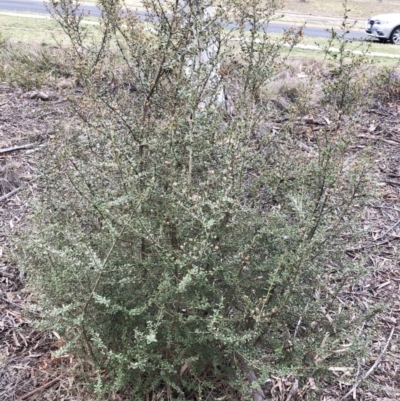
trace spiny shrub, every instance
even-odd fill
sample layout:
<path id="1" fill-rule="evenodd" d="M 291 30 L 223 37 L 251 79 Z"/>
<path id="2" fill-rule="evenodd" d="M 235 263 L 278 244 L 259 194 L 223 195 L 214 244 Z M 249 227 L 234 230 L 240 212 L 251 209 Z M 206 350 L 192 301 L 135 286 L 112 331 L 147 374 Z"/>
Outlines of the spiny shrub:
<path id="1" fill-rule="evenodd" d="M 51 1 L 54 14 L 72 41 L 74 70 L 85 90 L 71 100 L 78 122 L 60 126 L 45 155 L 29 222 L 20 263 L 28 270 L 31 287 L 39 296 L 44 325 L 58 331 L 67 341 L 63 351 L 80 352 L 108 374 L 100 377 L 96 387 L 99 392 L 126 387 L 138 401 L 153 393 L 165 398 L 204 399 L 227 391 L 231 397 L 263 399 L 267 377 L 291 372 L 301 381 L 311 376 L 317 380 L 334 364 L 350 360 L 362 349 L 356 334 L 358 311 L 344 307 L 338 300 L 339 292 L 362 272 L 359 264 L 344 253 L 357 236 L 356 222 L 362 210 L 366 180 L 366 166 L 364 157 L 350 155 L 354 131 L 364 106 L 354 97 L 364 86 L 358 58 L 344 50 L 335 59 L 335 75 L 323 85 L 321 104 L 312 103 L 313 77 L 284 114 L 270 105 L 265 88 L 288 64 L 290 49 L 298 40 L 297 32 L 289 32 L 279 41 L 272 40 L 263 30 L 279 4 L 274 1 L 219 1 L 212 14 L 213 2 L 145 0 L 147 25 L 129 11 L 122 12 L 120 1 L 98 1 L 103 13 L 99 28 L 103 40 L 89 44 L 81 34 L 79 7 L 74 0 Z M 304 121 L 320 114 L 325 118 L 312 130 L 305 128 Z M 228 61 L 236 67 L 223 75 L 219 67 Z M 235 29 L 228 24 L 234 18 Z"/>

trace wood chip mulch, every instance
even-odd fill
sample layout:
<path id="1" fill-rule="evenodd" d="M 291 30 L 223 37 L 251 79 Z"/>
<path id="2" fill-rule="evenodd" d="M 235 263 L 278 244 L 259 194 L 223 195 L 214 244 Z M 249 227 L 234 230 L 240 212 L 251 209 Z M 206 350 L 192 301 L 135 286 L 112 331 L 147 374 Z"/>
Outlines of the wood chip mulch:
<path id="1" fill-rule="evenodd" d="M 24 286 L 24 272 L 17 269 L 12 257 L 12 246 L 8 238 L 23 226 L 23 218 L 28 213 L 27 199 L 35 189 L 36 161 L 36 154 L 49 138 L 56 117 L 61 118 L 67 115 L 67 103 L 61 95 L 50 90 L 45 93 L 28 92 L 3 84 L 0 88 L 0 151 L 0 366 L 0 401 L 21 400 L 59 400 L 70 401 L 78 399 L 71 395 L 71 387 L 75 388 L 74 393 L 79 394 L 72 375 L 65 377 L 63 372 L 72 370 L 81 363 L 75 358 L 68 356 L 57 358 L 52 353 L 60 347 L 58 334 L 38 332 L 31 323 L 32 316 L 27 315 L 24 306 L 26 302 L 34 302 L 29 292 Z"/>
<path id="2" fill-rule="evenodd" d="M 68 355 L 55 358 L 54 353 L 60 346 L 60 338 L 56 332 L 44 333 L 35 330 L 31 323 L 32 317 L 25 312 L 24 304 L 35 301 L 24 285 L 24 272 L 17 269 L 12 257 L 12 246 L 8 238 L 24 225 L 24 217 L 28 211 L 27 200 L 35 189 L 35 176 L 37 172 L 35 159 L 37 150 L 49 139 L 55 120 L 69 118 L 67 103 L 61 93 L 50 90 L 35 93 L 23 91 L 0 83 L 0 351 L 0 400 L 48 400 L 81 401 L 87 399 L 81 383 L 75 379 L 74 371 L 82 369 L 82 364 L 78 358 Z M 374 357 L 366 361 L 358 361 L 357 373 L 345 369 L 334 372 L 336 380 L 319 389 L 321 401 L 337 401 L 342 399 L 368 401 L 400 401 L 400 270 L 399 266 L 400 224 L 400 99 L 384 105 L 379 104 L 367 113 L 364 125 L 359 127 L 358 141 L 355 151 L 368 146 L 374 148 L 375 169 L 372 173 L 377 184 L 376 194 L 365 213 L 364 224 L 365 235 L 361 247 L 368 250 L 368 263 L 373 267 L 372 273 L 343 296 L 343 302 L 353 302 L 367 311 L 381 303 L 385 308 L 372 323 L 378 326 L 377 335 L 370 344 Z M 272 399 L 285 401 L 308 400 L 307 389 L 317 389 L 313 379 L 293 390 L 298 384 L 294 377 L 284 378 L 272 378 Z M 356 257 L 357 250 L 348 250 L 349 256 Z M 12 149 L 1 154 L 1 149 Z M 116 395 L 114 399 L 123 399 Z"/>

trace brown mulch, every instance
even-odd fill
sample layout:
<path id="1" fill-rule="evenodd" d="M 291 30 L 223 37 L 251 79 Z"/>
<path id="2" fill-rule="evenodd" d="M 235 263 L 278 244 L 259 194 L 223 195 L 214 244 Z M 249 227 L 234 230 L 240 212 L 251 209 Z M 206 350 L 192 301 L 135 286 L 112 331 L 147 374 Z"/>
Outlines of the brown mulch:
<path id="1" fill-rule="evenodd" d="M 55 120 L 69 118 L 68 106 L 62 93 L 49 90 L 44 91 L 48 98 L 37 93 L 28 92 L 3 84 L 0 88 L 0 299 L 0 401 L 21 400 L 86 400 L 90 397 L 84 393 L 81 382 L 76 381 L 74 371 L 82 369 L 82 363 L 78 358 L 68 355 L 56 358 L 53 353 L 60 348 L 60 338 L 56 332 L 42 333 L 33 328 L 30 317 L 25 311 L 25 302 L 34 302 L 30 293 L 24 286 L 24 272 L 17 269 L 12 258 L 12 246 L 8 240 L 24 223 L 24 217 L 28 212 L 27 199 L 35 189 L 36 162 L 37 152 L 51 137 Z M 369 360 L 354 361 L 358 364 L 357 372 L 344 370 L 333 372 L 338 379 L 321 390 L 321 401 L 338 401 L 354 387 L 354 391 L 346 398 L 367 401 L 391 401 L 400 400 L 400 276 L 398 248 L 400 244 L 400 101 L 394 101 L 383 106 L 379 104 L 365 116 L 365 123 L 360 127 L 355 152 L 370 145 L 373 149 L 375 169 L 372 173 L 377 184 L 377 190 L 372 202 L 365 212 L 364 225 L 365 235 L 359 249 L 368 250 L 368 262 L 372 267 L 372 273 L 342 296 L 343 302 L 356 304 L 367 311 L 380 303 L 386 307 L 372 322 L 365 322 L 366 330 L 370 324 L 377 325 L 379 329 L 370 346 L 375 356 Z M 290 376 L 286 379 L 272 378 L 273 400 L 307 400 L 307 389 L 316 389 L 312 378 L 290 396 L 296 379 Z M 358 249 L 350 249 L 346 251 L 350 257 L 357 257 Z M 22 147 L 2 153 L 1 149 Z M 364 382 L 356 384 L 368 374 Z"/>
<path id="2" fill-rule="evenodd" d="M 389 102 L 383 107 L 378 101 L 376 107 L 368 111 L 363 126 L 359 126 L 358 143 L 354 146 L 355 150 L 372 147 L 375 169 L 371 173 L 376 184 L 376 191 L 365 213 L 363 221 L 365 234 L 359 246 L 360 250 L 367 251 L 367 262 L 372 268 L 371 273 L 349 293 L 342 296 L 343 302 L 356 304 L 367 311 L 381 304 L 383 312 L 376 315 L 376 318 L 365 322 L 366 327 L 375 325 L 377 334 L 370 344 L 374 357 L 366 361 L 359 360 L 356 375 L 337 371 L 338 385 L 324 389 L 322 400 L 341 400 L 343 396 L 350 400 L 381 401 L 391 401 L 400 400 L 400 290 L 399 248 L 400 242 L 400 101 Z M 348 256 L 357 257 L 357 250 L 347 249 Z M 362 385 L 358 384 L 364 378 Z"/>
<path id="3" fill-rule="evenodd" d="M 57 333 L 42 333 L 34 329 L 31 323 L 31 317 L 26 313 L 24 306 L 27 301 L 32 303 L 31 295 L 24 287 L 24 272 L 17 269 L 12 259 L 12 246 L 8 240 L 23 224 L 23 218 L 28 213 L 27 199 L 35 189 L 36 161 L 36 154 L 51 137 L 55 119 L 61 119 L 68 113 L 65 98 L 60 94 L 50 90 L 45 91 L 48 97 L 36 95 L 35 91 L 26 92 L 4 84 L 0 86 L 0 304 L 0 401 L 19 400 L 71 400 L 78 399 L 71 396 L 71 387 L 75 387 L 74 393 L 78 395 L 77 387 L 73 381 L 73 375 L 67 376 L 63 373 L 67 370 L 72 372 L 81 362 L 75 358 L 66 356 L 60 358 L 54 357 L 53 352 L 59 348 L 59 337 Z"/>

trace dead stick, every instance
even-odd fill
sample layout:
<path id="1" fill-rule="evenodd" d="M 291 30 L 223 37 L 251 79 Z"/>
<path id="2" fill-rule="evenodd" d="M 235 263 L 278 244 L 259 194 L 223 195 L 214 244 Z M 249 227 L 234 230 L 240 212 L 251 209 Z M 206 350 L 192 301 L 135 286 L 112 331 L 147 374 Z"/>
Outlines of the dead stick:
<path id="1" fill-rule="evenodd" d="M 371 207 L 381 209 L 388 209 L 393 210 L 399 212 L 400 212 L 400 209 L 394 208 L 395 207 L 384 206 L 370 205 Z"/>
<path id="2" fill-rule="evenodd" d="M 400 224 L 400 220 L 398 221 L 388 229 L 381 235 L 377 238 L 374 240 L 376 241 L 383 238 L 384 237 L 391 231 L 395 228 Z"/>
<path id="3" fill-rule="evenodd" d="M 384 241 L 370 245 L 362 245 L 356 248 L 346 249 L 346 252 L 354 252 L 363 250 L 368 249 L 389 243 L 389 240 L 386 240 Z"/>
<path id="4" fill-rule="evenodd" d="M 54 384 L 60 380 L 61 376 L 58 377 L 48 382 L 32 391 L 20 397 L 19 400 L 21 401 L 29 398 L 33 395 L 46 389 L 50 387 Z"/>
<path id="5" fill-rule="evenodd" d="M 288 395 L 286 399 L 286 401 L 290 401 L 295 394 L 297 393 L 298 389 L 298 381 L 296 378 L 295 380 Z"/>
<path id="6" fill-rule="evenodd" d="M 7 199 L 15 194 L 21 190 L 21 187 L 19 187 L 10 192 L 0 197 L 0 202 Z"/>
<path id="7" fill-rule="evenodd" d="M 381 181 L 381 182 L 392 185 L 400 185 L 400 182 L 395 181 L 391 180 L 387 180 L 385 181 Z"/>
<path id="8" fill-rule="evenodd" d="M 392 338 L 395 328 L 393 327 L 387 341 L 385 346 L 381 353 L 372 366 L 367 372 L 365 375 L 364 375 L 359 379 L 358 379 L 349 392 L 344 395 L 340 400 L 341 401 L 345 400 L 346 398 L 352 394 L 354 390 L 356 390 L 363 380 L 367 379 L 369 376 L 376 368 L 380 363 L 383 357 L 386 352 Z"/>
<path id="9" fill-rule="evenodd" d="M 0 149 L 0 154 L 9 153 L 15 151 L 33 148 L 39 145 L 36 143 L 28 143 L 30 144 L 20 145 L 16 146 L 7 148 Z"/>

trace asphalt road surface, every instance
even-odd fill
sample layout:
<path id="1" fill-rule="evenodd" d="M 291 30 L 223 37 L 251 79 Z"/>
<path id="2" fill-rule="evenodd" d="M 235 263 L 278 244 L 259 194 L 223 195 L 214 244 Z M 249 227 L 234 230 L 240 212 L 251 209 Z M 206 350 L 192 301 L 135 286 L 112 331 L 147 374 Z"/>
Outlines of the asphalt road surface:
<path id="1" fill-rule="evenodd" d="M 2 11 L 23 12 L 48 13 L 43 3 L 43 1 L 35 0 L 0 0 L 0 8 Z"/>
<path id="2" fill-rule="evenodd" d="M 24 12 L 47 13 L 46 7 L 44 5 L 42 0 L 0 0 L 0 10 L 14 12 Z M 313 27 L 306 27 L 303 32 L 305 36 L 327 38 L 332 35 L 323 28 Z M 267 31 L 271 33 L 281 33 L 285 30 L 289 29 L 292 25 L 284 23 L 270 23 L 268 26 Z M 366 38 L 366 36 L 363 32 L 353 31 L 349 34 L 349 38 L 358 40 Z M 100 15 L 97 7 L 88 5 L 84 6 L 85 11 L 90 11 L 90 15 L 95 17 Z M 139 13 L 143 15 L 145 13 Z"/>

